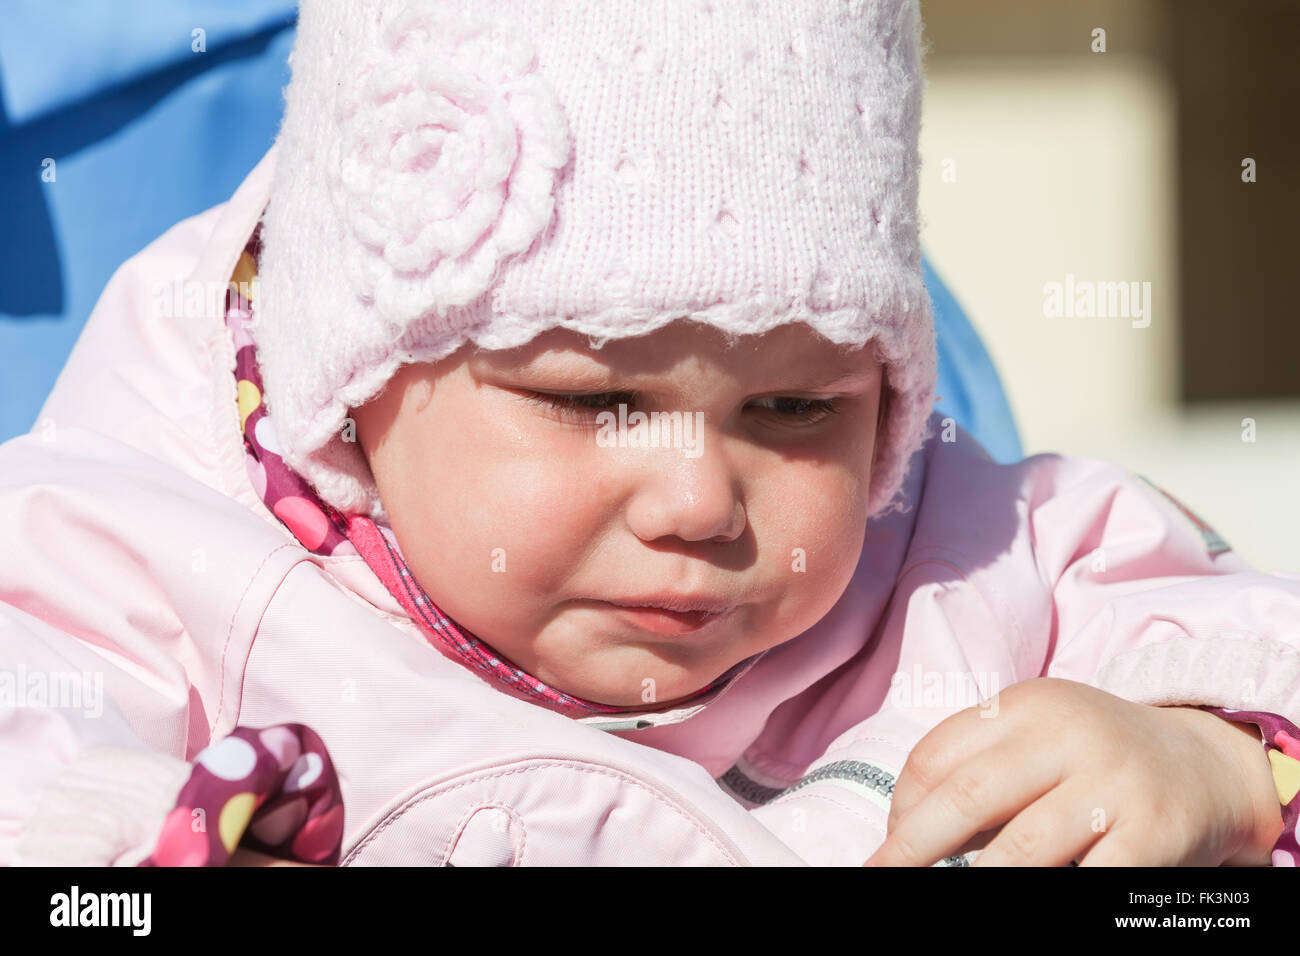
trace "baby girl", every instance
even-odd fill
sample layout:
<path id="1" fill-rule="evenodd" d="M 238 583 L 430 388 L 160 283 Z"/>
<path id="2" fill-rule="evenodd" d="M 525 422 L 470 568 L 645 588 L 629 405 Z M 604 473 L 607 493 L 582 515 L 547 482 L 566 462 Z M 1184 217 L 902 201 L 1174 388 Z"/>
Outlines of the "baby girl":
<path id="1" fill-rule="evenodd" d="M 1300 580 L 1255 571 L 1170 495 L 1114 464 L 1052 454 L 1000 466 L 934 405 L 935 333 L 921 271 L 917 208 L 921 67 L 917 0 L 694 0 L 668 3 L 303 0 L 283 128 L 231 202 L 178 225 L 116 274 L 41 416 L 54 430 L 0 446 L 2 652 L 32 673 L 99 674 L 109 706 L 97 723 L 53 703 L 0 710 L 0 861 L 162 865 L 258 862 L 449 865 L 999 865 L 1295 865 L 1300 761 Z M 148 288 L 176 277 L 231 286 L 222 313 L 182 320 L 147 308 Z"/>

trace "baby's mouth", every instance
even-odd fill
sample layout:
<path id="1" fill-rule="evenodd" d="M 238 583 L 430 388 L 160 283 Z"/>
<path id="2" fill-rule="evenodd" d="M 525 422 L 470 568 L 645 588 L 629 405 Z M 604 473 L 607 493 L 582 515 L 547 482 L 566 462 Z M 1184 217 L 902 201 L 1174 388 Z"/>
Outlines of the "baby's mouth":
<path id="1" fill-rule="evenodd" d="M 598 600 L 595 602 L 617 616 L 641 629 L 668 636 L 678 636 L 703 630 L 726 618 L 735 610 L 735 606 L 687 610 L 678 610 L 646 604 Z"/>

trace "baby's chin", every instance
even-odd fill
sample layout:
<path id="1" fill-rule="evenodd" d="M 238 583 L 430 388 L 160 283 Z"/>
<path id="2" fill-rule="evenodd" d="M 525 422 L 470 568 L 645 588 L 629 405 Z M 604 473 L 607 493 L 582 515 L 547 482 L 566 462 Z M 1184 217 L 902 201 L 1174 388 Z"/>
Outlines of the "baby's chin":
<path id="1" fill-rule="evenodd" d="M 703 661 L 690 666 L 664 661 L 660 655 L 639 648 L 614 646 L 583 655 L 581 664 L 566 665 L 564 661 L 539 663 L 534 675 L 554 689 L 591 702 L 636 711 L 651 711 L 663 709 L 697 696 L 731 664 L 726 662 L 717 673 Z"/>
<path id="2" fill-rule="evenodd" d="M 550 686 L 576 697 L 595 703 L 636 712 L 661 710 L 689 700 L 699 695 L 710 682 L 711 678 L 705 677 L 697 680 L 681 681 L 666 685 L 659 682 L 647 683 L 643 689 L 629 691 L 625 683 L 604 681 L 546 681 Z"/>

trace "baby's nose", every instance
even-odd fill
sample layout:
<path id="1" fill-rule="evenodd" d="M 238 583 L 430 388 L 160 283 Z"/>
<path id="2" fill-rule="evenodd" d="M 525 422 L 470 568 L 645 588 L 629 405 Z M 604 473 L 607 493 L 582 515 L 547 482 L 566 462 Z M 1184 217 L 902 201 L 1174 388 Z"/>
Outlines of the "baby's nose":
<path id="1" fill-rule="evenodd" d="M 744 531 L 746 517 L 739 474 L 718 444 L 703 442 L 701 453 L 693 457 L 678 448 L 646 449 L 646 460 L 637 489 L 628 506 L 628 522 L 633 531 L 646 542 L 672 535 L 686 541 L 732 541 Z"/>

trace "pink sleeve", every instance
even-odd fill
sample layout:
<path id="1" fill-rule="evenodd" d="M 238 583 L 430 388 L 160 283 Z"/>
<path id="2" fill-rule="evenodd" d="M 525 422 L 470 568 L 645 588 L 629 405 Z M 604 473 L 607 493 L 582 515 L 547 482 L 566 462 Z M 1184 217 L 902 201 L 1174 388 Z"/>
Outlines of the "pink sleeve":
<path id="1" fill-rule="evenodd" d="M 1285 827 L 1272 855 L 1274 865 L 1297 865 L 1296 819 L 1300 803 L 1293 801 L 1300 742 L 1294 721 L 1300 721 L 1300 577 L 1286 573 L 1268 574 L 1250 568 L 1215 530 L 1177 498 L 1144 477 L 1116 471 L 1112 488 L 1080 486 L 1071 497 L 1051 500 L 1032 512 L 1040 566 L 1053 588 L 1057 625 L 1044 675 L 1079 680 L 1126 699 L 1155 706 L 1199 706 L 1225 719 L 1256 723 L 1274 772 Z M 1091 505 L 1093 521 L 1078 521 Z"/>
<path id="2" fill-rule="evenodd" d="M 1174 498 L 1141 477 L 1108 467 L 1077 487 L 1034 508 L 1031 518 L 1040 573 L 1051 587 L 1055 619 L 1042 675 L 1082 681 L 1133 701 L 1155 705 L 1204 705 L 1267 712 L 1300 722 L 1300 576 L 1259 572 L 1234 553 L 1210 527 Z"/>
<path id="3" fill-rule="evenodd" d="M 0 865 L 134 865 L 151 844 L 189 769 L 185 760 L 152 749 L 134 732 L 106 687 L 105 664 L 85 652 L 87 646 L 42 620 L 0 601 L 0 767 Z"/>
<path id="4" fill-rule="evenodd" d="M 184 580 L 189 567 L 161 557 L 147 562 L 118 531 L 131 517 L 119 507 L 121 489 L 129 488 L 137 507 L 161 497 L 139 478 L 150 468 L 172 475 L 139 451 L 100 435 L 60 425 L 56 441 L 25 435 L 0 444 L 0 731 L 0 865 L 134 865 L 147 853 L 190 770 L 187 747 L 197 750 L 203 745 L 213 669 L 197 664 L 184 623 L 187 613 L 177 610 L 158 578 L 165 572 Z M 208 599 L 204 589 L 185 582 L 200 601 Z"/>
<path id="5" fill-rule="evenodd" d="M 341 851 L 343 812 L 340 784 L 322 739 L 304 725 L 288 724 L 262 728 L 238 727 L 197 754 L 192 762 L 148 748 L 129 727 L 116 702 L 103 692 L 102 673 L 71 662 L 56 649 L 68 636 L 0 601 L 0 728 L 0 866 L 224 866 L 235 846 L 242 843 L 274 857 L 335 866 Z"/>

